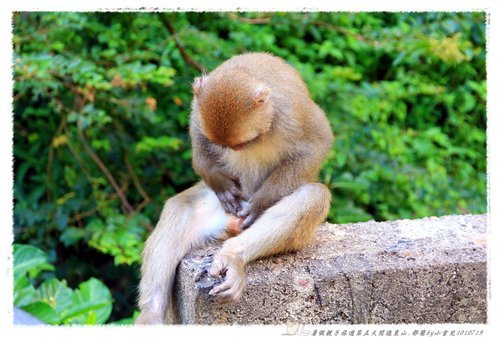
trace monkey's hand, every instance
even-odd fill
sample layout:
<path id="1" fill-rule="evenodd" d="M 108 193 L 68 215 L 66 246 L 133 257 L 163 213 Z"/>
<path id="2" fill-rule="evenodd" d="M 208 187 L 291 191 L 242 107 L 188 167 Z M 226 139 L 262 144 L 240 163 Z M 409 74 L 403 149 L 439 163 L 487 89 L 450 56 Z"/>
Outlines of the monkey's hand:
<path id="1" fill-rule="evenodd" d="M 242 196 L 241 192 L 236 184 L 237 178 L 229 175 L 218 168 L 213 168 L 205 180 L 207 184 L 213 189 L 221 203 L 223 208 L 225 212 L 235 215 L 241 210 L 241 204 Z"/>
<path id="2" fill-rule="evenodd" d="M 208 294 L 215 296 L 217 300 L 223 303 L 237 301 L 241 298 L 245 284 L 245 274 L 243 261 L 237 255 L 231 254 L 219 254 L 214 259 L 212 266 L 209 272 L 212 277 L 218 278 L 225 274 L 225 279 L 223 283 L 213 288 Z"/>
<path id="3" fill-rule="evenodd" d="M 221 192 L 215 192 L 217 196 L 221 202 L 222 206 L 226 212 L 236 216 L 241 209 L 240 202 L 241 194 L 239 190 L 235 187 L 233 187 L 228 190 Z"/>
<path id="4" fill-rule="evenodd" d="M 248 206 L 243 208 L 236 216 L 244 218 L 240 228 L 245 229 L 252 225 L 257 220 L 260 215 L 283 198 L 290 194 L 301 185 L 302 185 L 305 180 L 297 171 L 294 167 L 298 167 L 299 172 L 301 172 L 300 167 L 301 162 L 291 162 L 290 164 L 282 166 L 271 173 L 261 186 L 248 200 Z"/>
<path id="5" fill-rule="evenodd" d="M 241 224 L 241 228 L 244 229 L 248 228 L 261 214 L 275 202 L 269 195 L 266 195 L 259 190 L 249 199 L 248 203 L 244 204 L 242 208 L 236 215 L 241 218 L 245 218 Z"/>

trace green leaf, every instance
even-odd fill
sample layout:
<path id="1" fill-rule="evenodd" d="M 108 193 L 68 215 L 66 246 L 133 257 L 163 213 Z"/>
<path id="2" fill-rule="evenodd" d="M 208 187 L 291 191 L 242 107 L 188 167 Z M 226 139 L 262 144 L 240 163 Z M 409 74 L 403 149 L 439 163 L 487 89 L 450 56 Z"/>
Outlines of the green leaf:
<path id="1" fill-rule="evenodd" d="M 94 278 L 92 278 L 81 284 L 78 289 L 73 292 L 72 299 L 73 304 L 64 314 L 62 321 L 67 324 L 103 324 L 110 317 L 112 306 L 112 298 L 108 288 L 100 281 Z"/>
<path id="2" fill-rule="evenodd" d="M 18 244 L 14 244 L 14 275 L 15 279 L 29 273 L 30 277 L 36 277 L 41 271 L 48 270 L 54 270 L 53 266 L 47 263 L 47 254 L 41 250 L 35 247 L 28 245 Z"/>
<path id="3" fill-rule="evenodd" d="M 336 181 L 338 182 L 334 182 L 332 187 L 335 188 L 345 189 L 358 190 L 363 190 L 367 189 L 367 187 L 366 183 L 354 181 Z"/>
<path id="4" fill-rule="evenodd" d="M 56 200 L 56 205 L 60 206 L 67 202 L 69 200 L 75 197 L 76 195 L 76 193 L 74 192 L 70 192 L 62 196 Z"/>
<path id="5" fill-rule="evenodd" d="M 44 302 L 50 305 L 54 309 L 57 314 L 61 314 L 66 310 L 73 304 L 72 299 L 73 291 L 69 288 L 67 286 L 66 280 L 60 281 L 54 278 L 53 279 L 49 279 L 43 282 L 37 290 L 37 294 L 39 299 Z"/>
<path id="6" fill-rule="evenodd" d="M 60 237 L 61 242 L 67 247 L 73 245 L 78 241 L 82 239 L 87 235 L 87 231 L 84 229 L 79 228 L 75 227 L 67 227 L 63 232 Z"/>
<path id="7" fill-rule="evenodd" d="M 35 289 L 28 279 L 26 275 L 22 275 L 15 279 L 14 288 L 14 306 L 21 307 L 32 303 L 37 300 L 37 295 Z"/>
<path id="8" fill-rule="evenodd" d="M 165 136 L 155 137 L 157 138 L 145 136 L 141 141 L 137 143 L 135 149 L 137 153 L 147 153 L 165 150 L 172 150 L 177 151 L 183 143 L 181 139 L 173 137 Z"/>
<path id="9" fill-rule="evenodd" d="M 56 324 L 60 323 L 60 319 L 55 311 L 51 306 L 44 302 L 35 302 L 25 306 L 19 308 L 29 313 L 46 323 L 52 324 Z"/>
<path id="10" fill-rule="evenodd" d="M 131 264 L 139 261 L 144 242 L 145 229 L 144 225 L 149 223 L 149 219 L 142 214 L 137 214 L 129 218 L 127 218 L 122 215 L 116 215 L 108 217 L 105 224 L 101 221 L 97 219 L 90 222 L 86 229 L 93 233 L 88 245 L 104 253 L 109 254 L 115 257 L 115 264 Z"/>

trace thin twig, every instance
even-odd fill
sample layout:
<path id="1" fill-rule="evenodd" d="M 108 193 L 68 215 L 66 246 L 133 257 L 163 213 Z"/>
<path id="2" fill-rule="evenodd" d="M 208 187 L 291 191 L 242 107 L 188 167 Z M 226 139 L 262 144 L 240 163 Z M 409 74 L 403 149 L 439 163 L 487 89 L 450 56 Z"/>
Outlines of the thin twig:
<path id="1" fill-rule="evenodd" d="M 255 25 L 263 24 L 267 24 L 271 22 L 271 18 L 270 17 L 254 18 L 248 18 L 240 16 L 235 13 L 228 13 L 228 16 L 229 18 L 238 20 L 238 21 L 250 24 L 257 24 Z"/>
<path id="2" fill-rule="evenodd" d="M 348 35 L 357 39 L 363 42 L 370 44 L 370 42 L 368 39 L 361 35 L 348 30 L 348 29 L 325 22 L 319 21 L 314 21 L 313 24 L 316 25 L 326 27 L 334 30 L 344 35 Z"/>
<path id="3" fill-rule="evenodd" d="M 311 23 L 315 24 L 314 25 L 326 27 L 334 30 L 344 35 L 348 35 L 366 43 L 371 43 L 368 39 L 361 35 L 353 32 L 343 27 L 337 26 L 327 22 L 319 21 L 315 21 Z M 272 19 L 270 17 L 254 18 L 248 18 L 240 16 L 235 13 L 228 13 L 229 18 L 237 20 L 241 22 L 252 24 L 266 24 L 270 23 Z"/>
<path id="4" fill-rule="evenodd" d="M 145 199 L 136 207 L 136 213 L 140 213 L 141 210 L 149 204 L 151 203 L 151 200 Z M 152 230 L 153 227 L 151 225 L 147 224 L 145 226 L 148 230 Z"/>
<path id="5" fill-rule="evenodd" d="M 138 191 L 139 193 L 143 198 L 145 200 L 151 201 L 151 198 L 146 192 L 143 188 L 129 160 L 129 155 L 128 152 L 125 156 L 125 163 L 129 172 L 129 173 L 132 178 L 134 185 Z"/>
<path id="6" fill-rule="evenodd" d="M 79 155 L 79 153 L 75 150 L 71 144 L 71 137 L 69 132 L 66 127 L 64 127 L 65 131 L 65 133 L 64 133 L 68 138 L 68 142 L 67 144 L 68 148 L 78 163 L 88 182 L 91 187 L 93 187 L 92 184 L 92 178 L 89 172 L 85 166 L 84 167 L 83 161 Z"/>
<path id="7" fill-rule="evenodd" d="M 117 195 L 113 193 L 108 196 L 106 200 L 102 201 L 98 206 L 80 213 L 76 213 L 73 217 L 69 218 L 68 223 L 71 223 L 79 221 L 87 217 L 91 216 L 97 212 L 98 212 L 101 207 L 107 207 L 107 205 L 113 203 L 118 197 Z"/>
<path id="8" fill-rule="evenodd" d="M 182 43 L 176 34 L 176 33 L 175 29 L 171 23 L 163 13 L 158 13 L 160 20 L 164 26 L 174 38 L 177 47 L 186 63 L 195 68 L 200 72 L 202 73 L 205 71 L 203 67 L 196 61 L 190 57 L 188 53 L 186 51 Z"/>
<path id="9" fill-rule="evenodd" d="M 51 182 L 51 173 L 52 169 L 53 153 L 53 141 L 52 139 L 49 149 L 48 160 L 46 168 L 46 191 L 47 201 L 50 203 L 52 200 L 51 192 L 50 188 Z"/>
<path id="10" fill-rule="evenodd" d="M 66 122 L 66 117 L 63 115 L 60 123 L 50 143 L 49 149 L 48 160 L 46 170 L 46 191 L 47 199 L 50 203 L 52 199 L 50 188 L 51 182 L 52 165 L 54 150 L 54 140 L 61 132 Z"/>
<path id="11" fill-rule="evenodd" d="M 69 87 L 73 92 L 78 95 L 76 98 L 79 98 L 77 103 L 78 107 L 75 109 L 79 111 L 79 117 L 77 123 L 77 128 L 80 140 L 86 152 L 102 171 L 112 186 L 122 203 L 126 210 L 129 214 L 134 212 L 134 209 L 128 201 L 125 195 L 120 187 L 104 163 L 88 144 L 82 128 L 81 122 L 82 118 L 82 108 L 84 104 L 84 98 L 79 96 L 78 90 L 72 83 L 65 83 L 65 86 Z M 74 112 L 70 108 L 66 107 L 61 101 L 54 97 L 54 101 L 64 110 L 68 112 Z M 55 76 L 62 76 L 54 72 L 53 72 Z M 77 152 L 71 151 L 75 154 Z"/>
<path id="12" fill-rule="evenodd" d="M 82 144 L 86 152 L 97 165 L 104 174 L 110 183 L 120 199 L 128 214 L 129 213 L 134 213 L 134 208 L 130 204 L 127 199 L 120 187 L 104 163 L 88 144 L 82 128 L 81 121 L 82 120 L 81 115 L 81 110 L 80 115 L 78 119 L 77 126 L 78 133 Z"/>
<path id="13" fill-rule="evenodd" d="M 96 206 L 96 208 L 85 211 L 81 213 L 77 213 L 76 215 L 69 219 L 68 218 L 68 223 L 71 223 L 82 220 L 84 218 L 92 215 L 96 212 L 98 208 Z"/>
<path id="14" fill-rule="evenodd" d="M 63 134 L 68 138 L 67 145 L 74 158 L 76 159 L 89 183 L 89 184 L 92 188 L 92 178 L 89 172 L 85 166 L 84 163 L 79 154 L 79 152 L 74 149 L 71 143 L 71 134 L 67 128 L 67 126 L 65 122 L 63 125 Z M 57 103 L 62 110 L 64 110 L 69 113 L 74 111 L 69 108 L 66 106 L 59 100 L 55 97 L 51 98 Z"/>
<path id="15" fill-rule="evenodd" d="M 120 187 L 124 194 L 128 194 L 127 193 L 129 189 L 130 183 L 129 185 L 130 180 L 130 176 L 128 174 L 123 178 L 123 182 L 122 182 Z"/>
<path id="16" fill-rule="evenodd" d="M 135 208 L 135 212 L 138 213 L 146 206 L 151 203 L 152 199 L 151 198 L 143 188 L 130 162 L 128 152 L 125 156 L 125 162 L 129 173 L 132 178 L 134 185 L 138 191 L 141 196 L 143 197 L 143 201 Z M 144 222 L 143 226 L 150 232 L 154 229 L 150 224 Z"/>

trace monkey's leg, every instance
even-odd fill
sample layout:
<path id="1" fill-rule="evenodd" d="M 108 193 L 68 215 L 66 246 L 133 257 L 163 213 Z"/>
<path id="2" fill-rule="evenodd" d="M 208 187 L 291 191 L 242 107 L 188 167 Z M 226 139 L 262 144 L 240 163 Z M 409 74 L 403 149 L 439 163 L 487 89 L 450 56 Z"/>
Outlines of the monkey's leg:
<path id="1" fill-rule="evenodd" d="M 235 229 L 241 224 L 241 220 L 225 213 L 216 194 L 204 184 L 200 183 L 167 200 L 157 225 L 145 244 L 142 257 L 141 278 L 139 289 L 139 305 L 141 312 L 135 324 L 163 324 L 166 318 L 172 319 L 172 289 L 175 277 L 176 267 L 185 254 L 190 250 L 201 246 L 214 239 L 222 239 L 228 237 L 228 232 L 234 233 Z"/>
<path id="2" fill-rule="evenodd" d="M 281 200 L 263 213 L 259 219 L 240 235 L 229 239 L 224 243 L 220 251 L 215 258 L 209 273 L 216 278 L 225 272 L 226 276 L 224 282 L 218 286 L 213 288 L 210 293 L 223 302 L 236 301 L 241 297 L 245 282 L 244 265 L 257 258 L 282 252 L 296 250 L 306 245 L 314 235 L 316 227 L 326 218 L 330 205 L 330 192 L 323 184 L 311 183 L 299 187 L 295 192 Z"/>

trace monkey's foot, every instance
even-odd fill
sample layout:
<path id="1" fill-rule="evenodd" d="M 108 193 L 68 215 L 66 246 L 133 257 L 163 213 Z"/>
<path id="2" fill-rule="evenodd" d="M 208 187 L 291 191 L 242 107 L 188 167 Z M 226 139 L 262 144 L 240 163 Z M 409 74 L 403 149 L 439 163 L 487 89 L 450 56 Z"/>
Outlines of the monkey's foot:
<path id="1" fill-rule="evenodd" d="M 221 284 L 224 280 L 224 278 L 222 277 L 215 278 L 210 276 L 208 269 L 211 267 L 211 263 L 209 263 L 196 272 L 195 277 L 196 287 L 200 290 L 207 293 L 211 290 L 216 286 Z"/>
<path id="2" fill-rule="evenodd" d="M 209 273 L 212 277 L 219 278 L 225 273 L 225 279 L 223 283 L 214 287 L 208 294 L 215 297 L 215 299 L 223 303 L 237 301 L 241 298 L 243 290 L 245 286 L 245 275 L 243 262 L 240 258 L 232 254 L 218 254 L 215 258 Z"/>

